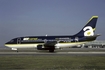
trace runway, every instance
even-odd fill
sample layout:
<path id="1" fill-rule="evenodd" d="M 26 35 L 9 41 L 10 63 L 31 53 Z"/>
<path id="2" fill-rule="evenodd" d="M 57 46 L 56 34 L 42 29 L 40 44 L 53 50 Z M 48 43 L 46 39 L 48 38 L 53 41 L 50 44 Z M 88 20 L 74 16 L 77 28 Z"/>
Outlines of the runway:
<path id="1" fill-rule="evenodd" d="M 63 56 L 61 55 L 65 56 L 63 55 L 68 56 L 66 55 L 71 56 L 105 56 L 105 52 L 56 52 L 52 53 L 44 52 L 0 52 L 0 56 L 20 56 L 18 55 L 23 56 L 31 56 L 29 55 L 36 56 L 44 56 L 42 55 L 46 56 L 44 55 L 49 56 L 59 56 L 57 55 Z"/>
<path id="2" fill-rule="evenodd" d="M 54 68 L 58 69 L 58 70 L 62 68 L 63 70 L 66 69 L 74 69 L 72 68 L 83 70 L 81 69 L 86 69 L 86 67 L 93 70 L 96 69 L 101 69 L 99 68 L 105 69 L 105 60 L 104 62 L 105 56 L 105 48 L 74 48 L 59 50 L 55 50 L 54 54 L 47 51 L 43 51 L 34 49 L 19 49 L 19 52 L 14 51 L 10 49 L 4 48 L 2 49 L 0 49 L 0 61 L 1 65 L 5 65 L 4 66 L 0 66 L 1 69 L 9 69 L 7 68 L 16 69 L 35 69 L 40 68 L 41 70 L 46 69 L 54 69 Z"/>
<path id="3" fill-rule="evenodd" d="M 51 53 L 47 51 L 31 50 L 26 49 L 24 50 L 19 50 L 19 52 L 13 51 L 9 49 L 5 48 L 7 49 L 0 49 L 0 56 L 19 56 L 19 55 L 23 56 L 27 56 L 28 54 L 28 56 L 32 55 L 33 56 L 39 56 L 44 55 L 48 56 L 46 55 L 51 56 L 56 56 L 60 55 L 63 56 L 61 55 L 75 56 L 105 56 L 105 48 L 101 49 L 103 48 L 99 49 L 101 48 L 98 49 L 94 48 L 95 49 L 83 48 L 75 48 L 69 49 L 59 50 L 55 50 L 55 52 L 53 53 Z"/>

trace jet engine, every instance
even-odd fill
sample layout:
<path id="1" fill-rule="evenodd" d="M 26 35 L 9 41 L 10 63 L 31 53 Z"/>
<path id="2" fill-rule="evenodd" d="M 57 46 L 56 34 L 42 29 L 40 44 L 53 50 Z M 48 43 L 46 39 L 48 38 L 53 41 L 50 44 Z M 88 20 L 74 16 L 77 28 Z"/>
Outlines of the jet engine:
<path id="1" fill-rule="evenodd" d="M 37 45 L 37 49 L 40 50 L 49 50 L 49 52 L 54 52 L 55 46 L 47 46 L 41 45 Z"/>

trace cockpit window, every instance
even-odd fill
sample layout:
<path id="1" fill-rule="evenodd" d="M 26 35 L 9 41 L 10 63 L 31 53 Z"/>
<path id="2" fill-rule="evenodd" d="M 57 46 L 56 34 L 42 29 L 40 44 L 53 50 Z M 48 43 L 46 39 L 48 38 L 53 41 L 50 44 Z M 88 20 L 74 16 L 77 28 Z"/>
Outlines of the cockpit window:
<path id="1" fill-rule="evenodd" d="M 14 42 L 14 40 L 9 41 L 12 42 Z"/>

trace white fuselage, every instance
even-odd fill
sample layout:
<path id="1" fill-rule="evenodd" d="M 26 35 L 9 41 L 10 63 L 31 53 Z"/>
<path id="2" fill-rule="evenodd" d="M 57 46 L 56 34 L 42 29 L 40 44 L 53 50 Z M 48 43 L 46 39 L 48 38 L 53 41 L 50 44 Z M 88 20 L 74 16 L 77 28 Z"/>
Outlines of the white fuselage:
<path id="1" fill-rule="evenodd" d="M 36 46 L 40 44 L 8 44 L 4 45 L 10 48 L 18 48 L 16 49 L 21 48 L 36 48 L 38 47 Z M 86 42 L 76 42 L 74 43 L 59 43 L 55 44 L 55 48 L 65 48 L 69 47 L 69 48 L 73 46 L 76 46 L 81 45 L 85 43 L 88 43 Z"/>

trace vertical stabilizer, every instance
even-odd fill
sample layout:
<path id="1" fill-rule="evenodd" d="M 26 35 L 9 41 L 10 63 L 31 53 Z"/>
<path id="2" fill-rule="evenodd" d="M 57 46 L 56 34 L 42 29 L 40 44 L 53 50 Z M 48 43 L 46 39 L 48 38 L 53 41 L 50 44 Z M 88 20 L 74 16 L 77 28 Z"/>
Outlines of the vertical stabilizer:
<path id="1" fill-rule="evenodd" d="M 80 32 L 75 35 L 75 36 L 79 36 L 77 37 L 82 36 L 82 37 L 85 36 L 93 36 L 95 32 L 96 27 L 95 29 L 97 21 L 98 17 L 99 16 L 92 16 L 91 18 L 87 23 L 82 29 Z"/>

